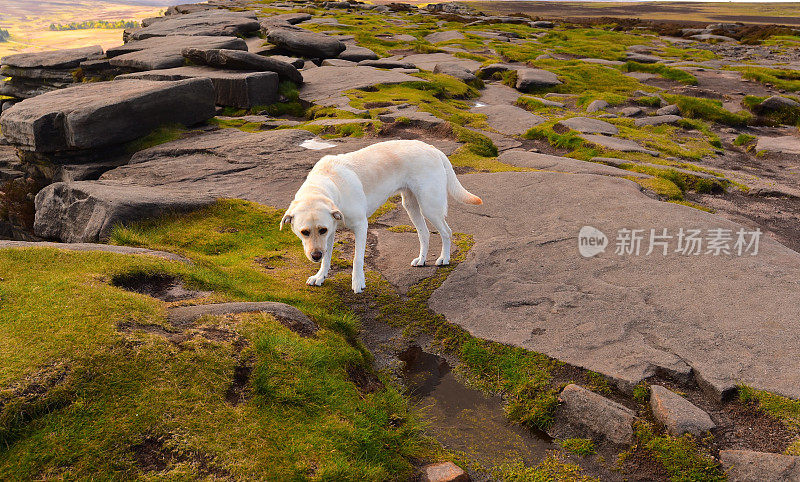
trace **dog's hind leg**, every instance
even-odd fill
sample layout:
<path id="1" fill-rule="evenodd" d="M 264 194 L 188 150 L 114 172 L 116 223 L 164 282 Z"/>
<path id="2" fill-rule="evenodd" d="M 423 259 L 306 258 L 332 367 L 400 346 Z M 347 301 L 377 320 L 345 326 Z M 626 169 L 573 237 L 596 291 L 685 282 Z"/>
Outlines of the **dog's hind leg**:
<path id="1" fill-rule="evenodd" d="M 426 216 L 431 222 L 440 234 L 442 242 L 442 248 L 440 256 L 436 261 L 437 266 L 449 265 L 450 261 L 452 232 L 451 229 L 446 222 L 444 216 L 437 216 Z"/>
<path id="2" fill-rule="evenodd" d="M 361 293 L 366 287 L 364 268 L 364 260 L 366 247 L 368 224 L 366 219 L 356 225 L 350 226 L 355 236 L 355 251 L 353 263 L 352 280 L 352 288 L 355 293 Z"/>
<path id="3" fill-rule="evenodd" d="M 416 229 L 420 244 L 419 256 L 410 262 L 412 266 L 424 266 L 426 261 L 427 254 L 429 246 L 430 232 L 423 216 L 421 212 L 419 204 L 414 194 L 409 191 L 402 191 L 402 203 Z"/>

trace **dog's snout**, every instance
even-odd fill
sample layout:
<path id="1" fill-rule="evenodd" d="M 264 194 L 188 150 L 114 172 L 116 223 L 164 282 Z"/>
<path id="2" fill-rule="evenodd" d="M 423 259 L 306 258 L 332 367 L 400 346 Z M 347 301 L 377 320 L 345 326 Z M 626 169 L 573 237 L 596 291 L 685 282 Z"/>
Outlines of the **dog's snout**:
<path id="1" fill-rule="evenodd" d="M 311 253 L 311 256 L 314 261 L 318 261 L 323 257 L 323 253 L 320 251 L 315 251 Z"/>

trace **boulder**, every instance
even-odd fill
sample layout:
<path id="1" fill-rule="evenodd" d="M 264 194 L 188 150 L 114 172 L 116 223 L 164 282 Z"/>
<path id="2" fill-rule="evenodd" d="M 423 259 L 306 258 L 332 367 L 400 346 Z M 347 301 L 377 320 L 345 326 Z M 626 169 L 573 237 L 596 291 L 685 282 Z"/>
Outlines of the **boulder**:
<path id="1" fill-rule="evenodd" d="M 54 69 L 58 70 L 73 69 L 79 67 L 80 63 L 87 60 L 92 60 L 102 58 L 103 54 L 103 50 L 99 45 L 87 47 L 41 52 L 25 53 L 6 56 L 0 59 L 0 65 L 22 69 Z"/>
<path id="2" fill-rule="evenodd" d="M 436 73 L 440 73 L 452 76 L 464 82 L 470 82 L 476 80 L 476 77 L 473 72 L 464 67 L 462 63 L 440 63 L 435 66 L 433 71 Z"/>
<path id="3" fill-rule="evenodd" d="M 709 431 L 717 427 L 708 414 L 684 398 L 668 389 L 658 385 L 651 385 L 650 405 L 656 419 L 663 424 L 669 433 L 676 436 L 680 436 L 686 433 L 699 437 L 703 436 Z"/>
<path id="4" fill-rule="evenodd" d="M 544 28 L 548 29 L 554 27 L 554 23 L 550 21 L 546 21 L 540 20 L 538 21 L 534 21 L 529 23 L 530 26 L 534 28 Z"/>
<path id="5" fill-rule="evenodd" d="M 545 118 L 534 114 L 524 109 L 510 105 L 485 105 L 487 106 L 475 107 L 470 110 L 475 113 L 486 115 L 489 126 L 502 134 L 511 135 L 521 135 L 531 128 L 544 122 Z"/>
<path id="6" fill-rule="evenodd" d="M 187 66 L 170 69 L 148 71 L 122 75 L 117 79 L 138 79 L 152 81 L 176 81 L 188 79 L 209 79 L 213 82 L 214 94 L 214 101 L 216 105 L 227 106 L 245 109 L 272 104 L 278 101 L 278 93 L 279 75 L 274 72 L 250 72 L 238 70 L 222 70 L 207 66 Z"/>
<path id="7" fill-rule="evenodd" d="M 377 60 L 378 58 L 377 54 L 373 51 L 367 48 L 354 45 L 347 44 L 345 50 L 339 54 L 338 58 L 354 62 L 359 62 L 365 60 Z"/>
<path id="8" fill-rule="evenodd" d="M 299 56 L 309 58 L 335 58 L 345 50 L 346 46 L 339 40 L 328 35 L 314 32 L 297 27 L 287 26 L 286 27 L 270 28 L 267 35 L 269 42 L 281 48 Z"/>
<path id="9" fill-rule="evenodd" d="M 221 49 L 247 51 L 247 43 L 240 38 L 232 37 L 200 36 L 171 36 L 169 37 L 154 37 L 139 41 L 132 41 L 121 46 L 109 49 L 105 54 L 110 58 L 109 62 L 111 66 L 124 69 L 128 71 L 156 70 L 183 66 L 186 62 L 182 54 L 184 49 L 193 48 L 204 50 L 213 49 Z"/>
<path id="10" fill-rule="evenodd" d="M 591 102 L 586 108 L 586 113 L 591 113 L 606 109 L 610 105 L 606 100 L 598 99 Z"/>
<path id="11" fill-rule="evenodd" d="M 173 123 L 188 125 L 196 124 L 214 116 L 214 87 L 209 79 L 192 79 L 175 82 L 158 82 L 139 80 L 124 80 L 109 82 L 87 83 L 52 92 L 19 102 L 0 116 L 0 126 L 6 138 L 22 150 L 44 153 L 92 149 L 121 144 L 145 135 L 161 125 Z"/>
<path id="12" fill-rule="evenodd" d="M 470 478 L 466 472 L 452 462 L 444 462 L 427 465 L 421 468 L 420 482 L 469 482 Z"/>
<path id="13" fill-rule="evenodd" d="M 260 30 L 261 26 L 252 12 L 234 12 L 227 10 L 210 10 L 171 17 L 155 23 L 131 33 L 130 40 L 142 40 L 153 37 L 186 36 L 221 36 L 225 37 L 238 36 L 247 36 Z"/>
<path id="14" fill-rule="evenodd" d="M 656 116 L 651 116 L 641 117 L 634 120 L 634 125 L 638 127 L 645 126 L 655 126 L 665 124 L 675 124 L 684 119 L 678 115 L 658 115 Z"/>
<path id="15" fill-rule="evenodd" d="M 632 106 L 630 107 L 626 107 L 621 109 L 619 113 L 623 116 L 626 117 L 636 117 L 642 114 L 643 113 L 643 109 L 639 107 Z"/>
<path id="16" fill-rule="evenodd" d="M 525 92 L 530 90 L 553 87 L 561 84 L 556 74 L 542 69 L 525 68 L 517 70 L 517 75 L 516 88 L 521 91 Z"/>
<path id="17" fill-rule="evenodd" d="M 303 80 L 302 75 L 295 66 L 281 60 L 270 57 L 266 57 L 239 50 L 219 49 L 207 49 L 187 48 L 182 50 L 183 56 L 196 63 L 222 69 L 238 70 L 256 72 L 276 72 L 281 80 L 288 80 L 302 85 Z"/>
<path id="18" fill-rule="evenodd" d="M 671 104 L 660 108 L 656 112 L 657 116 L 672 115 L 680 115 L 680 110 L 677 105 Z"/>
<path id="19" fill-rule="evenodd" d="M 425 40 L 431 43 L 436 43 L 454 40 L 461 40 L 465 38 L 461 32 L 454 30 L 447 30 L 443 31 L 438 31 L 430 34 L 424 37 Z"/>
<path id="20" fill-rule="evenodd" d="M 748 482 L 759 481 L 782 482 L 797 482 L 800 478 L 800 457 L 770 453 L 758 452 L 746 450 L 720 450 L 720 460 L 730 482 Z"/>
<path id="21" fill-rule="evenodd" d="M 504 72 L 510 70 L 511 67 L 509 65 L 500 63 L 494 63 L 481 67 L 478 71 L 478 75 L 482 78 L 487 78 L 492 77 L 496 73 Z"/>
<path id="22" fill-rule="evenodd" d="M 574 117 L 559 121 L 557 125 L 563 126 L 581 133 L 592 133 L 608 135 L 615 135 L 619 132 L 618 128 L 614 125 L 604 121 L 596 119 L 584 117 Z"/>
<path id="23" fill-rule="evenodd" d="M 48 185 L 37 194 L 35 200 L 36 211 L 34 229 L 36 235 L 46 239 L 54 239 L 70 243 L 96 242 L 107 238 L 114 226 L 172 212 L 188 211 L 215 202 L 213 195 L 181 192 L 171 189 L 137 186 L 117 183 L 80 181 L 72 183 L 56 183 Z"/>
<path id="24" fill-rule="evenodd" d="M 559 396 L 559 405 L 554 415 L 554 423 L 547 433 L 556 438 L 591 438 L 596 440 L 607 441 L 616 445 L 630 445 L 634 442 L 633 423 L 636 418 L 634 411 L 591 391 L 574 384 L 570 384 L 563 389 Z"/>

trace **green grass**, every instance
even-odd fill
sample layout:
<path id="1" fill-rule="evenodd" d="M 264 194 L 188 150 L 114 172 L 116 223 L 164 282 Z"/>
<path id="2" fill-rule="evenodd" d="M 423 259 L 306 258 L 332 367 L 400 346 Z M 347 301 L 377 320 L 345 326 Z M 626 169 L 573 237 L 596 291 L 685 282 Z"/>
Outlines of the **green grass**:
<path id="1" fill-rule="evenodd" d="M 746 67 L 729 67 L 730 70 L 734 70 L 742 72 L 743 78 L 757 81 L 767 85 L 772 85 L 779 89 L 791 91 L 800 91 L 800 72 L 795 70 L 781 69 L 775 69 L 763 67 L 748 66 Z"/>
<path id="2" fill-rule="evenodd" d="M 666 79 L 676 81 L 688 85 L 697 85 L 698 81 L 696 77 L 689 73 L 680 69 L 669 67 L 663 64 L 645 64 L 629 61 L 623 66 L 623 70 L 629 72 L 645 72 L 657 74 Z"/>
<path id="3" fill-rule="evenodd" d="M 596 453 L 596 447 L 593 441 L 589 439 L 577 438 L 572 438 L 559 441 L 559 445 L 567 451 L 582 456 L 588 456 Z"/>
<path id="4" fill-rule="evenodd" d="M 435 457 L 435 448 L 421 433 L 421 425 L 403 397 L 391 386 L 365 395 L 347 377 L 348 366 L 370 370 L 371 356 L 355 339 L 359 321 L 338 301 L 337 290 L 349 287 L 346 273 L 332 278 L 321 288 L 306 287 L 305 279 L 314 269 L 291 232 L 276 229 L 283 212 L 242 201 L 223 201 L 192 214 L 166 217 L 113 231 L 113 243 L 166 249 L 192 258 L 192 265 L 148 257 L 42 249 L 0 250 L 0 299 L 4 300 L 0 316 L 0 407 L 0 471 L 5 478 L 130 479 L 144 475 L 135 453 L 143 441 L 160 439 L 157 449 L 166 459 L 166 467 L 152 477 L 196 480 L 211 475 L 244 479 L 384 479 L 411 475 L 413 459 Z M 109 280 L 121 274 L 168 273 L 183 279 L 188 286 L 214 291 L 209 300 L 284 301 L 302 309 L 322 327 L 315 338 L 301 338 L 270 316 L 254 314 L 231 317 L 207 317 L 186 332 L 186 342 L 174 342 L 152 330 L 175 330 L 166 323 L 167 303 L 109 285 Z M 236 364 L 250 361 L 254 374 L 247 386 L 253 398 L 237 407 L 225 401 Z M 19 397 L 12 388 L 32 376 L 45 381 L 51 371 L 63 367 L 67 375 L 39 397 Z M 220 339 L 201 336 L 205 328 L 229 335 Z M 120 322 L 143 328 L 119 332 Z"/>
<path id="5" fill-rule="evenodd" d="M 746 125 L 753 116 L 748 112 L 744 111 L 733 113 L 722 107 L 722 102 L 718 100 L 693 97 L 688 96 L 663 94 L 666 100 L 677 105 L 682 115 L 686 117 L 694 118 L 731 126 L 739 126 Z"/>
<path id="6" fill-rule="evenodd" d="M 782 421 L 792 428 L 800 431 L 800 401 L 794 400 L 742 385 L 739 388 L 739 398 L 742 402 L 755 404 L 759 409 Z"/>
<path id="7" fill-rule="evenodd" d="M 740 134 L 734 139 L 733 144 L 737 146 L 743 146 L 753 142 L 757 140 L 757 137 L 752 135 L 746 134 L 742 133 L 744 134 Z"/>
<path id="8" fill-rule="evenodd" d="M 521 461 L 506 463 L 492 470 L 491 474 L 495 479 L 511 482 L 548 482 L 552 481 L 575 482 L 591 482 L 600 480 L 583 474 L 579 466 L 565 461 L 560 458 L 558 454 L 551 452 L 544 460 L 534 467 L 528 467 Z"/>
<path id="9" fill-rule="evenodd" d="M 133 153 L 156 146 L 161 144 L 179 139 L 189 130 L 181 124 L 170 124 L 161 126 L 142 138 L 132 141 L 126 144 L 125 148 L 128 153 Z"/>
<path id="10" fill-rule="evenodd" d="M 749 95 L 744 98 L 742 102 L 748 110 L 759 116 L 759 121 L 767 124 L 776 125 L 784 124 L 785 125 L 793 125 L 800 126 L 800 107 L 785 107 L 775 110 L 768 110 L 761 107 L 761 103 L 768 98 Z M 792 100 L 799 101 L 796 96 Z"/>
<path id="11" fill-rule="evenodd" d="M 643 420 L 635 423 L 635 433 L 639 445 L 649 452 L 663 465 L 673 482 L 694 481 L 713 482 L 717 481 L 721 482 L 727 480 L 727 478 L 719 465 L 710 454 L 700 447 L 697 444 L 691 436 L 676 437 L 669 435 L 659 435 L 655 434 L 651 425 Z"/>

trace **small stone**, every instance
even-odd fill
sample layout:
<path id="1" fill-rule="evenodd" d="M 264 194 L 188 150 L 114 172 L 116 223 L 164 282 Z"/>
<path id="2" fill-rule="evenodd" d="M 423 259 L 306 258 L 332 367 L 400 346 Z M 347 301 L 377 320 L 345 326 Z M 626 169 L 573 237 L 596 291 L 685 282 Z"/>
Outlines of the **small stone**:
<path id="1" fill-rule="evenodd" d="M 659 385 L 652 385 L 651 390 L 650 405 L 656 419 L 664 425 L 670 434 L 678 436 L 688 433 L 698 437 L 702 436 L 716 426 L 707 413 L 677 394 Z"/>
<path id="2" fill-rule="evenodd" d="M 675 115 L 660 115 L 654 116 L 642 117 L 634 120 L 634 124 L 638 127 L 645 126 L 655 126 L 665 124 L 674 124 L 683 119 L 681 116 Z"/>
<path id="3" fill-rule="evenodd" d="M 463 469 L 451 462 L 444 462 L 442 463 L 432 464 L 422 467 L 422 474 L 420 478 L 420 482 L 468 482 L 470 478 Z"/>
<path id="4" fill-rule="evenodd" d="M 665 61 L 662 58 L 650 55 L 632 52 L 630 52 L 625 55 L 627 60 L 636 62 L 641 63 L 656 63 Z"/>
<path id="5" fill-rule="evenodd" d="M 556 74 L 542 69 L 525 68 L 518 70 L 518 76 L 516 84 L 517 89 L 524 92 L 532 89 L 552 87 L 561 84 Z"/>
<path id="6" fill-rule="evenodd" d="M 600 99 L 592 101 L 586 108 L 586 111 L 589 113 L 595 112 L 603 110 L 609 106 L 609 104 L 607 101 Z"/>
<path id="7" fill-rule="evenodd" d="M 655 113 L 660 116 L 663 115 L 680 115 L 680 110 L 677 105 L 671 104 L 664 107 L 660 108 Z"/>
<path id="8" fill-rule="evenodd" d="M 377 54 L 373 51 L 364 47 L 346 44 L 346 49 L 337 57 L 340 59 L 356 62 L 367 60 L 377 60 L 378 58 Z"/>
<path id="9" fill-rule="evenodd" d="M 641 108 L 637 107 L 627 107 L 620 110 L 620 114 L 625 117 L 635 117 L 640 115 L 644 112 Z"/>
<path id="10" fill-rule="evenodd" d="M 454 40 L 461 40 L 465 38 L 461 32 L 454 30 L 448 30 L 446 31 L 434 32 L 424 37 L 425 40 L 431 43 L 436 43 Z"/>
<path id="11" fill-rule="evenodd" d="M 437 64 L 434 69 L 434 73 L 440 73 L 452 76 L 464 82 L 468 82 L 476 80 L 476 76 L 471 71 L 464 67 L 462 63 L 452 63 L 446 62 Z"/>
<path id="12" fill-rule="evenodd" d="M 730 482 L 750 482 L 759 481 L 782 482 L 797 482 L 800 478 L 800 457 L 785 455 L 744 450 L 721 450 L 720 455 L 720 460 Z"/>

